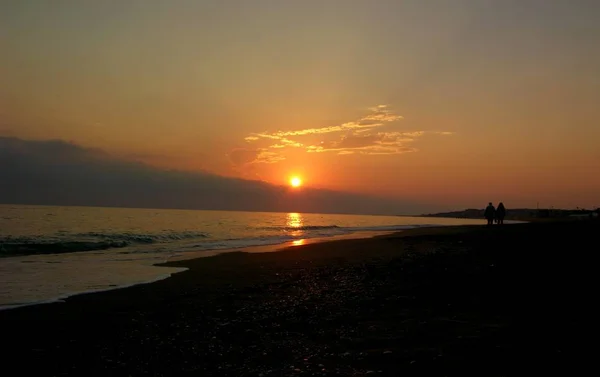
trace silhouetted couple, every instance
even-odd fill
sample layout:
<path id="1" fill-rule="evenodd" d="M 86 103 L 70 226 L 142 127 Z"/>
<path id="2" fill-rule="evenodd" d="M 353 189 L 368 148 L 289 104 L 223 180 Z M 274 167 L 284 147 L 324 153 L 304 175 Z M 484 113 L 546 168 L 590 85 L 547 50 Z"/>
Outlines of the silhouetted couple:
<path id="1" fill-rule="evenodd" d="M 487 225 L 493 225 L 494 220 L 499 224 L 503 224 L 503 221 L 506 214 L 506 209 L 501 201 L 496 209 L 490 201 L 484 212 L 484 216 L 487 220 Z"/>

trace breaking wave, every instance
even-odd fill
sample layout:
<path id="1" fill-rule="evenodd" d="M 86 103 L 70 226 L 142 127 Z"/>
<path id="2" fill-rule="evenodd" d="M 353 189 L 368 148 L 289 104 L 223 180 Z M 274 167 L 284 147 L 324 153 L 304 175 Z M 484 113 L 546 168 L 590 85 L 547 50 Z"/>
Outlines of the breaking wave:
<path id="1" fill-rule="evenodd" d="M 0 243 L 0 256 L 13 256 L 20 255 L 43 254 L 53 254 L 66 253 L 103 250 L 114 248 L 122 248 L 130 245 L 126 241 L 108 242 L 65 241 L 67 242 L 25 242 L 21 243 L 9 242 L 4 242 Z"/>
<path id="2" fill-rule="evenodd" d="M 160 234 L 151 234 L 121 233 L 107 233 L 93 232 L 81 233 L 74 235 L 77 237 L 88 237 L 114 241 L 121 241 L 131 243 L 146 244 L 175 241 L 198 238 L 205 238 L 209 236 L 205 233 L 189 231 L 190 232 L 176 232 Z"/>
<path id="3" fill-rule="evenodd" d="M 308 231 L 321 230 L 336 229 L 340 228 L 339 226 L 335 225 L 326 225 L 322 226 L 294 226 L 276 227 L 278 226 L 270 227 L 264 227 L 258 229 L 264 230 L 289 231 Z"/>
<path id="4" fill-rule="evenodd" d="M 191 232 L 175 232 L 160 234 L 141 234 L 128 232 L 122 233 L 111 233 L 91 232 L 72 234 L 59 234 L 52 237 L 0 237 L 0 256 L 9 256 L 39 254 L 58 254 L 76 252 L 105 250 L 110 249 L 123 248 L 134 245 L 165 243 L 190 239 L 199 239 L 208 237 L 206 233 Z"/>

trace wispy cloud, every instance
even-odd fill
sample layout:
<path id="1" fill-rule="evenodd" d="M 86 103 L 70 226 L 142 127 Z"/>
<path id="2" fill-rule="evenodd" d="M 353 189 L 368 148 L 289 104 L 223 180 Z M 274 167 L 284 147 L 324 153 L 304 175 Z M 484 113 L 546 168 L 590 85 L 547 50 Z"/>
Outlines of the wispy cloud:
<path id="1" fill-rule="evenodd" d="M 415 152 L 417 150 L 409 145 L 421 134 L 414 132 L 380 132 L 380 133 L 368 135 L 347 135 L 343 137 L 338 141 L 324 142 L 317 145 L 312 145 L 307 147 L 307 152 L 315 153 L 328 152 L 337 152 L 337 154 L 344 155 L 357 153 L 358 154 L 378 155 L 385 154 L 399 154 L 411 152 Z"/>
<path id="2" fill-rule="evenodd" d="M 285 160 L 285 157 L 279 154 L 274 152 L 270 152 L 265 150 L 261 150 L 258 154 L 254 162 L 255 163 L 265 163 L 269 164 L 279 162 Z"/>
<path id="3" fill-rule="evenodd" d="M 347 131 L 351 131 L 359 129 L 370 129 L 380 127 L 389 122 L 394 122 L 403 119 L 403 117 L 392 112 L 387 105 L 380 105 L 369 109 L 370 113 L 356 121 L 349 122 L 334 126 L 315 128 L 310 128 L 301 130 L 281 131 L 269 134 L 253 134 L 254 137 L 279 138 L 289 136 L 297 136 L 323 134 Z"/>
<path id="4" fill-rule="evenodd" d="M 262 139 L 276 140 L 278 144 L 271 146 L 272 148 L 291 147 L 302 147 L 303 144 L 286 138 L 282 136 L 276 134 L 260 133 L 256 133 L 245 138 L 245 141 L 250 142 Z"/>
<path id="5" fill-rule="evenodd" d="M 253 133 L 246 137 L 245 141 L 249 143 L 257 143 L 263 140 L 269 140 L 274 143 L 258 149 L 252 149 L 257 152 L 255 158 L 247 163 L 271 163 L 280 161 L 286 158 L 279 154 L 269 155 L 267 150 L 277 150 L 282 151 L 288 148 L 304 148 L 306 152 L 313 153 L 333 152 L 340 155 L 359 154 L 377 155 L 386 154 L 398 154 L 418 151 L 410 144 L 427 133 L 432 134 L 451 135 L 452 132 L 399 131 L 389 130 L 389 126 L 396 126 L 394 125 L 404 117 L 395 113 L 386 105 L 378 105 L 368 109 L 368 113 L 356 120 L 332 126 L 284 131 Z M 330 140 L 315 143 L 314 139 L 319 136 Z M 261 151 L 264 158 L 259 158 Z M 306 141 L 311 137 L 313 141 Z M 304 142 L 297 140 L 301 138 Z"/>
<path id="6" fill-rule="evenodd" d="M 235 167 L 243 167 L 248 165 L 261 163 L 268 164 L 276 163 L 285 160 L 285 157 L 277 153 L 269 151 L 265 148 L 251 149 L 240 148 L 236 148 L 229 153 L 228 156 L 230 160 Z"/>

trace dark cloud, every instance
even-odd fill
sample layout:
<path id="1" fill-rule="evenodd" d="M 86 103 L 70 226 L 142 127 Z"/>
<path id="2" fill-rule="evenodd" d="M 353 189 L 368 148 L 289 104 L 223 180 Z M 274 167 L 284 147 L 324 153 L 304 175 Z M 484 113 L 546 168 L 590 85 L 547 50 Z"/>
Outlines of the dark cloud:
<path id="1" fill-rule="evenodd" d="M 107 206 L 163 208 L 208 209 L 232 210 L 300 212 L 396 214 L 420 212 L 424 208 L 417 205 L 347 193 L 305 188 L 299 191 L 292 191 L 286 187 L 276 186 L 264 182 L 224 177 L 212 174 L 171 171 L 115 158 L 102 151 L 89 149 L 63 141 L 32 141 L 0 136 L 0 197 L 2 203 L 28 204 Z M 241 152 L 234 155 L 238 162 L 255 161 L 261 156 L 260 151 L 246 154 Z"/>

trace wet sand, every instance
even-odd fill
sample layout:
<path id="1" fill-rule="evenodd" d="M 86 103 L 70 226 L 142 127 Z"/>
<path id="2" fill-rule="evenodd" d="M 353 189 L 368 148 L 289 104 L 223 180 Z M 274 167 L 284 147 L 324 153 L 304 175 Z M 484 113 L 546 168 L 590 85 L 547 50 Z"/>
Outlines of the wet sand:
<path id="1" fill-rule="evenodd" d="M 414 376 L 500 376 L 535 375 L 568 367 L 570 374 L 576 371 L 583 335 L 582 314 L 589 295 L 591 261 L 597 248 L 599 221 L 574 221 L 505 225 L 419 229 L 371 239 L 336 241 L 290 248 L 279 252 L 251 254 L 235 253 L 168 264 L 190 269 L 160 282 L 113 291 L 77 296 L 60 303 L 34 306 L 0 312 L 0 332 L 3 342 L 2 369 L 40 375 L 223 376 Z"/>

